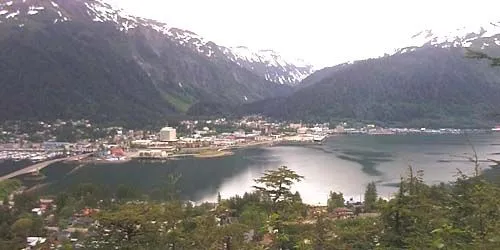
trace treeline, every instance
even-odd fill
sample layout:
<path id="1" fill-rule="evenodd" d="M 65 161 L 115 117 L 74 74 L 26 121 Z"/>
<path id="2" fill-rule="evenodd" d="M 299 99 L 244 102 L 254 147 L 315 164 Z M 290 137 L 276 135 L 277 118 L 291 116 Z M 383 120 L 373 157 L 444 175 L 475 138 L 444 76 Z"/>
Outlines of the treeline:
<path id="1" fill-rule="evenodd" d="M 377 197 L 375 184 L 371 183 L 367 186 L 364 203 L 353 218 L 340 219 L 331 213 L 337 208 L 347 206 L 341 193 L 331 192 L 326 208 L 311 207 L 302 203 L 299 193 L 290 192 L 291 184 L 304 178 L 283 166 L 277 170 L 269 171 L 262 177 L 256 180 L 256 192 L 225 199 L 219 198 L 219 203 L 214 207 L 208 204 L 194 207 L 188 204 L 172 201 L 165 204 L 150 203 L 121 205 L 99 214 L 96 218 L 100 221 L 100 227 L 95 230 L 111 230 L 119 233 L 104 239 L 100 238 L 103 234 L 99 233 L 97 242 L 108 242 L 112 245 L 118 244 L 122 247 L 138 249 L 161 249 L 164 245 L 171 249 L 498 249 L 500 245 L 500 200 L 497 196 L 500 187 L 496 184 L 485 180 L 478 172 L 471 176 L 460 173 L 457 179 L 450 184 L 428 185 L 424 183 L 423 172 L 410 169 L 407 176 L 401 179 L 398 193 L 388 202 Z M 142 225 L 139 230 L 135 225 Z M 129 241 L 119 241 L 124 238 Z"/>

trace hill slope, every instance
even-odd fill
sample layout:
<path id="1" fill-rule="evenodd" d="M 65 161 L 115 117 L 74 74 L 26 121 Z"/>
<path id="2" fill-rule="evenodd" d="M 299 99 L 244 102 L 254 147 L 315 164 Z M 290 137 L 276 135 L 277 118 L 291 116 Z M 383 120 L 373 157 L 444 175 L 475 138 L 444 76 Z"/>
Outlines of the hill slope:
<path id="1" fill-rule="evenodd" d="M 336 120 L 347 119 L 375 121 L 401 126 L 432 126 L 436 127 L 449 126 L 461 127 L 468 126 L 490 126 L 498 121 L 497 113 L 500 109 L 500 68 L 493 68 L 485 61 L 479 61 L 466 58 L 464 46 L 494 54 L 500 52 L 500 36 L 483 28 L 476 32 L 466 33 L 462 36 L 450 36 L 443 38 L 427 34 L 429 41 L 398 50 L 393 55 L 341 65 L 320 71 L 305 79 L 303 83 L 304 87 L 288 97 L 263 101 L 245 107 L 247 112 L 258 112 L 278 118 L 317 120 Z"/>
<path id="2" fill-rule="evenodd" d="M 294 83 L 293 79 L 277 84 L 267 80 L 264 73 L 252 70 L 237 63 L 233 54 L 227 55 L 228 49 L 206 40 L 192 32 L 172 27 L 155 21 L 132 16 L 115 9 L 101 0 L 53 0 L 0 0 L 0 71 L 3 75 L 0 79 L 0 105 L 5 108 L 0 111 L 0 119 L 21 119 L 88 118 L 106 121 L 139 121 L 145 123 L 171 115 L 189 112 L 190 107 L 207 103 L 217 103 L 221 105 L 233 105 L 288 94 L 291 90 L 288 84 Z M 296 69 L 289 64 L 290 72 Z M 289 74 L 287 70 L 280 74 Z M 268 65 L 269 61 L 261 63 Z"/>

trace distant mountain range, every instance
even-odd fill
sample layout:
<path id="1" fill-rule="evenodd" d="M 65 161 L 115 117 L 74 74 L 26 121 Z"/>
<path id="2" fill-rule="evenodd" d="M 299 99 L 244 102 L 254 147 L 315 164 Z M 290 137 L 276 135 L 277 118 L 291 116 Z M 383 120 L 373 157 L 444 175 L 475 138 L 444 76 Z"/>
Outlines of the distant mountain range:
<path id="1" fill-rule="evenodd" d="M 357 61 L 315 71 L 312 66 L 300 60 L 288 60 L 272 50 L 255 50 L 244 47 L 225 47 L 203 38 L 195 33 L 152 20 L 133 16 L 113 7 L 102 0 L 0 0 L 0 88 L 0 120 L 24 119 L 88 118 L 95 121 L 124 123 L 140 126 L 157 122 L 176 116 L 192 116 L 260 113 L 280 119 L 322 121 L 360 120 L 400 126 L 442 127 L 446 126 L 463 127 L 491 126 L 500 121 L 500 69 L 490 67 L 488 62 L 465 58 L 466 47 L 500 57 L 500 23 L 489 23 L 479 27 L 467 27 L 450 31 L 425 30 L 410 37 L 405 46 L 379 58 Z"/>
<path id="2" fill-rule="evenodd" d="M 283 119 L 323 121 L 348 119 L 369 121 L 400 126 L 441 127 L 445 126 L 462 127 L 470 127 L 491 126 L 500 121 L 500 68 L 492 68 L 487 61 L 478 61 L 466 57 L 466 48 L 476 51 L 480 51 L 493 55 L 500 55 L 500 23 L 491 23 L 478 28 L 465 28 L 443 34 L 429 30 L 418 33 L 409 40 L 409 46 L 397 50 L 392 54 L 380 58 L 358 61 L 320 70 L 306 78 L 301 84 L 302 88 L 289 96 L 266 100 L 244 106 L 245 113 L 259 113 Z"/>
<path id="3" fill-rule="evenodd" d="M 281 84 L 288 84 L 295 85 L 314 72 L 313 66 L 310 65 L 299 59 L 291 60 L 286 60 L 276 52 L 272 50 L 261 50 L 255 51 L 243 46 L 223 50 L 224 54 L 228 56 L 230 60 L 235 62 L 239 65 L 259 74 L 264 76 L 266 80 Z"/>
<path id="4" fill-rule="evenodd" d="M 21 119 L 90 118 L 94 120 L 133 122 L 145 123 L 172 115 L 198 113 L 201 108 L 213 105 L 231 106 L 289 94 L 292 87 L 312 72 L 312 66 L 302 62 L 297 65 L 285 60 L 273 51 L 252 51 L 243 47 L 231 48 L 220 46 L 189 31 L 169 26 L 163 23 L 129 15 L 100 0 L 0 0 L 0 71 L 3 75 L 0 79 L 0 104 L 3 108 L 0 112 L 0 120 Z"/>

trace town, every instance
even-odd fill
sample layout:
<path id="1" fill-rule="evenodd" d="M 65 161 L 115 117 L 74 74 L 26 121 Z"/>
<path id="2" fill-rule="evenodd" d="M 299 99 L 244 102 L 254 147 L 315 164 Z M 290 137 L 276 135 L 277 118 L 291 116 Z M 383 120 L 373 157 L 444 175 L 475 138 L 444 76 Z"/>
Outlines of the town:
<path id="1" fill-rule="evenodd" d="M 2 125 L 0 133 L 0 161 L 19 162 L 23 168 L 11 173 L 1 170 L 0 188 L 4 206 L 10 211 L 22 211 L 30 213 L 30 224 L 43 219 L 44 228 L 39 231 L 28 230 L 22 226 L 20 221 L 29 219 L 22 217 L 14 223 L 11 230 L 25 238 L 25 249 L 49 249 L 62 248 L 64 243 L 72 248 L 98 248 L 106 244 L 116 244 L 109 241 L 108 236 L 121 231 L 112 228 L 113 224 L 102 225 L 101 210 L 123 205 L 154 206 L 145 201 L 130 187 L 119 187 L 113 195 L 91 184 L 80 184 L 60 197 L 44 196 L 40 197 L 30 196 L 30 193 L 16 177 L 28 174 L 31 179 L 37 178 L 41 169 L 59 161 L 71 161 L 80 164 L 119 163 L 132 160 L 163 161 L 185 157 L 209 158 L 229 156 L 235 150 L 248 147 L 267 147 L 277 145 L 313 145 L 321 144 L 329 137 L 345 135 L 387 136 L 405 134 L 431 135 L 438 134 L 491 133 L 491 130 L 436 129 L 416 128 L 386 128 L 370 124 L 354 123 L 350 124 L 346 122 L 313 124 L 271 121 L 260 116 L 250 116 L 239 119 L 186 120 L 155 129 L 133 130 L 118 126 L 99 126 L 88 120 L 41 122 L 8 122 Z M 338 220 L 349 219 L 358 216 L 378 217 L 375 208 L 368 209 L 363 202 L 345 201 L 341 194 L 331 193 L 327 207 L 315 206 L 303 207 L 303 217 L 301 223 L 305 225 L 316 223 L 317 213 L 323 213 L 326 219 Z M 204 205 L 205 212 L 217 219 L 219 225 L 232 225 L 236 219 L 233 210 L 221 210 L 220 207 L 235 206 L 233 199 L 245 199 L 236 197 Z M 156 220 L 151 219 L 148 223 L 155 224 Z M 291 199 L 300 199 L 294 195 Z"/>
<path id="2" fill-rule="evenodd" d="M 89 120 L 67 121 L 58 120 L 54 122 L 8 122 L 2 125 L 0 132 L 0 161 L 5 160 L 38 162 L 66 156 L 94 152 L 93 161 L 120 162 L 136 158 L 141 159 L 167 159 L 173 157 L 193 156 L 198 157 L 217 157 L 231 154 L 231 150 L 244 147 L 267 146 L 289 144 L 311 144 L 320 143 L 330 136 L 346 134 L 382 135 L 405 134 L 453 134 L 486 132 L 490 130 L 466 130 L 449 128 L 439 129 L 413 128 L 385 128 L 370 124 L 350 124 L 343 122 L 336 124 L 325 123 L 319 124 L 311 124 L 271 121 L 260 116 L 251 116 L 233 120 L 222 118 L 210 120 L 187 120 L 179 122 L 176 126 L 167 126 L 157 130 L 134 130 L 116 126 L 102 128 L 92 124 Z"/>

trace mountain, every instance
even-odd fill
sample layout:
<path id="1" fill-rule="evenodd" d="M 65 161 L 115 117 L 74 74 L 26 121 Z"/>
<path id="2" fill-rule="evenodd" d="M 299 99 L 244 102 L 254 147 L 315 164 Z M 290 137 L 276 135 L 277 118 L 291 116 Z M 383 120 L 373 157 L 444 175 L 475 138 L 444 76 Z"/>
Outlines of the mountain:
<path id="1" fill-rule="evenodd" d="M 213 105 L 230 106 L 289 94 L 294 83 L 309 72 L 307 66 L 301 65 L 296 67 L 274 54 L 257 55 L 260 61 L 253 57 L 246 61 L 238 52 L 206 40 L 192 32 L 169 26 L 163 23 L 130 15 L 100 0 L 0 0 L 0 71 L 3 75 L 0 79 L 0 105 L 7 108 L 0 110 L 0 120 L 25 119 L 88 118 L 94 120 L 146 123 L 173 115 L 194 113 L 201 107 Z M 274 67 L 266 69 L 269 64 Z"/>
<path id="2" fill-rule="evenodd" d="M 428 127 L 474 127 L 491 126 L 499 121 L 500 99 L 500 68 L 492 68 L 487 61 L 478 61 L 466 57 L 466 48 L 494 55 L 500 55 L 500 30 L 497 22 L 466 31 L 462 29 L 443 34 L 430 30 L 418 33 L 410 39 L 409 46 L 396 50 L 393 54 L 378 58 L 358 61 L 321 70 L 311 75 L 300 84 L 304 87 L 287 97 L 275 98 L 243 106 L 246 113 L 260 113 L 278 118 L 301 120 L 338 120 L 349 119 L 361 121 L 370 121 L 399 126 Z"/>
<path id="3" fill-rule="evenodd" d="M 281 84 L 288 84 L 295 85 L 314 72 L 313 66 L 304 62 L 305 61 L 299 59 L 289 60 L 284 59 L 283 57 L 273 50 L 252 50 L 244 46 L 239 46 L 233 48 L 225 49 L 224 54 L 239 65 L 259 74 L 264 76 L 266 80 Z"/>

